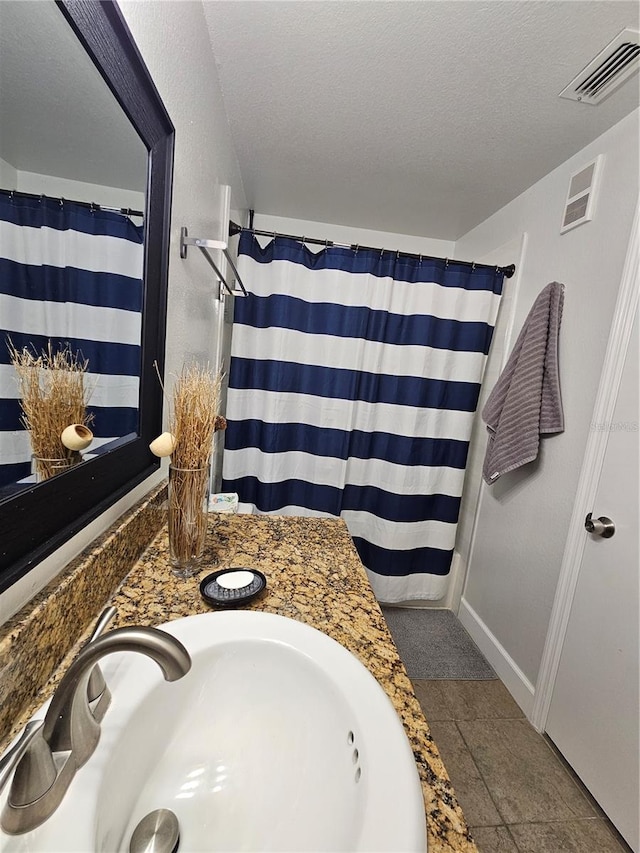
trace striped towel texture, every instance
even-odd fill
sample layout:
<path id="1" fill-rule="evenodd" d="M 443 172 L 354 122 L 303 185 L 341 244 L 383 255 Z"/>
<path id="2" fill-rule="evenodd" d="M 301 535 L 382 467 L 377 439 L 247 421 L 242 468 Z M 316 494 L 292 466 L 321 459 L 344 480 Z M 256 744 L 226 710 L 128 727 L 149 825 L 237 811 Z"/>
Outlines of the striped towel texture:
<path id="1" fill-rule="evenodd" d="M 499 477 L 536 459 L 541 435 L 556 433 L 564 431 L 564 420 L 559 379 L 558 347 L 565 286 L 558 282 L 552 282 L 543 289 L 533 304 L 507 363 L 482 412 L 489 436 L 483 469 L 484 480 L 489 484 L 496 482 Z"/>

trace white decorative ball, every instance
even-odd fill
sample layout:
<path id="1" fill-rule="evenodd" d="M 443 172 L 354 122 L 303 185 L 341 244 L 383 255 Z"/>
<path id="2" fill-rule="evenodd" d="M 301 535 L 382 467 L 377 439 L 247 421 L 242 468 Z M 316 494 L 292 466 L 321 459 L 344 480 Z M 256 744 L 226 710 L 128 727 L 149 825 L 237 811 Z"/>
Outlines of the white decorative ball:
<path id="1" fill-rule="evenodd" d="M 164 432 L 152 441 L 149 446 L 152 453 L 158 457 L 165 457 L 170 455 L 175 448 L 176 440 L 173 434 L 169 432 Z"/>
<path id="2" fill-rule="evenodd" d="M 67 448 L 73 451 L 81 451 L 88 447 L 93 440 L 93 433 L 89 428 L 82 424 L 71 424 L 65 428 L 61 434 L 61 442 Z"/>

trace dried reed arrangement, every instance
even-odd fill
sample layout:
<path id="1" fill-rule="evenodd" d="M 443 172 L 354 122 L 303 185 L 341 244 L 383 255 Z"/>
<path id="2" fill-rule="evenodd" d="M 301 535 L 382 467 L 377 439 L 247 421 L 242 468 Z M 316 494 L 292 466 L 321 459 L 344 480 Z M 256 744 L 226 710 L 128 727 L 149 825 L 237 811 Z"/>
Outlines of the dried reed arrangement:
<path id="1" fill-rule="evenodd" d="M 171 560 L 176 574 L 187 576 L 193 573 L 204 544 L 207 526 L 207 509 L 206 505 L 213 438 L 216 427 L 217 413 L 220 400 L 221 374 L 214 375 L 207 369 L 192 365 L 184 368 L 174 385 L 172 412 L 170 416 L 170 430 L 175 438 L 175 446 L 171 455 L 169 487 L 169 510 L 168 517 Z"/>
<path id="2" fill-rule="evenodd" d="M 93 415 L 86 412 L 87 401 L 85 383 L 88 361 L 80 358 L 79 354 L 73 354 L 68 345 L 54 352 L 51 343 L 39 355 L 25 347 L 19 351 L 9 338 L 7 344 L 12 365 L 16 372 L 22 411 L 21 422 L 29 432 L 32 450 L 36 465 L 36 473 L 39 480 L 47 479 L 60 471 L 81 461 L 81 454 L 64 446 L 61 440 L 61 434 L 69 424 L 81 424 L 87 426 L 93 421 Z"/>
<path id="3" fill-rule="evenodd" d="M 176 380 L 173 389 L 173 404 L 170 419 L 170 430 L 175 438 L 175 447 L 171 456 L 171 466 L 183 469 L 188 469 L 204 467 L 210 463 L 213 439 L 220 400 L 221 374 L 214 375 L 206 368 L 192 365 L 184 368 Z"/>

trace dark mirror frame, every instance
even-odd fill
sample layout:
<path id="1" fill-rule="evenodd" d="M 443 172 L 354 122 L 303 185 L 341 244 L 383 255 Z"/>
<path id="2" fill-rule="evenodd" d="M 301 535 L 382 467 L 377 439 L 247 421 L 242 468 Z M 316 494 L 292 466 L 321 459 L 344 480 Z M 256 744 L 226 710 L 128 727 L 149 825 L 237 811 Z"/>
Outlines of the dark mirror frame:
<path id="1" fill-rule="evenodd" d="M 6 589 L 157 469 L 161 462 L 149 452 L 148 444 L 162 429 L 162 392 L 154 362 L 163 376 L 165 339 L 169 233 L 174 140 L 174 128 L 118 6 L 109 0 L 55 0 L 58 6 L 149 151 L 147 182 L 144 248 L 144 274 L 139 424 L 137 437 L 44 483 L 32 486 L 0 504 L 0 592 Z"/>

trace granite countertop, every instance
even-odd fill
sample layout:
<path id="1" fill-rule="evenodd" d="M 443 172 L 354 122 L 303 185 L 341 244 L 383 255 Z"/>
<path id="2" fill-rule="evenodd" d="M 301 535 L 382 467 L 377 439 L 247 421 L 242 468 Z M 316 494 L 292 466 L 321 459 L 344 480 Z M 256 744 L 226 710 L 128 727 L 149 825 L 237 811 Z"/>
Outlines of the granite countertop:
<path id="1" fill-rule="evenodd" d="M 140 624 L 155 625 L 189 615 L 206 612 L 217 613 L 205 604 L 199 594 L 199 579 L 219 568 L 246 566 L 258 569 L 267 576 L 267 591 L 246 608 L 279 614 L 308 624 L 319 629 L 346 647 L 368 668 L 388 694 L 403 723 L 415 757 L 423 789 L 430 853 L 478 853 L 426 722 L 344 522 L 338 519 L 235 515 L 212 516 L 201 573 L 188 581 L 173 577 L 169 569 L 167 536 L 164 530 L 157 535 L 110 599 L 118 613 L 114 626 Z"/>

